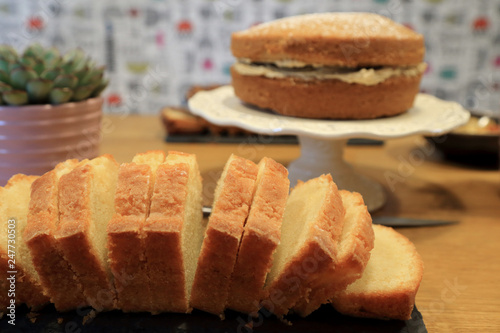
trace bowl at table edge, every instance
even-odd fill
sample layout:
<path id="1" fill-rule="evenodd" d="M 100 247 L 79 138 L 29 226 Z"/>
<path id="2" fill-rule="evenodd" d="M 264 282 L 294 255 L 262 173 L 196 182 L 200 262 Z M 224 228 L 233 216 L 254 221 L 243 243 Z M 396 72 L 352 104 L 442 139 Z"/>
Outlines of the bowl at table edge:
<path id="1" fill-rule="evenodd" d="M 500 165 L 500 131 L 488 133 L 481 132 L 475 133 L 465 133 L 456 130 L 444 135 L 435 137 L 426 137 L 427 141 L 433 144 L 443 155 L 446 159 L 466 165 L 498 168 Z M 472 118 L 482 116 L 483 114 L 473 111 L 471 111 Z M 498 124 L 497 120 L 494 121 Z"/>

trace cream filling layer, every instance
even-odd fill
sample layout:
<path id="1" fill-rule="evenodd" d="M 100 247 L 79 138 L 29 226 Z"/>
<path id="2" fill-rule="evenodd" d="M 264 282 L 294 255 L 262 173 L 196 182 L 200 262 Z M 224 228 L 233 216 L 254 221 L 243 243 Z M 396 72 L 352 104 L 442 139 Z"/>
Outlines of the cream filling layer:
<path id="1" fill-rule="evenodd" d="M 394 76 L 407 76 L 411 77 L 421 75 L 425 70 L 427 66 L 424 62 L 415 66 L 368 68 L 357 69 L 342 67 L 322 66 L 291 66 L 281 67 L 277 64 L 262 64 L 248 63 L 240 61 L 234 64 L 234 68 L 240 75 L 255 76 L 262 76 L 273 79 L 292 78 L 298 78 L 304 80 L 326 80 L 337 79 L 347 83 L 353 83 L 371 86 L 378 84 Z"/>
<path id="2" fill-rule="evenodd" d="M 317 68 L 320 67 L 324 67 L 324 65 L 318 64 L 309 64 L 302 61 L 290 59 L 285 59 L 281 60 L 277 60 L 265 63 L 275 65 L 278 67 L 290 68 L 311 67 Z M 245 64 L 249 64 L 249 65 L 254 63 L 251 59 L 247 58 L 238 58 L 237 61 Z"/>

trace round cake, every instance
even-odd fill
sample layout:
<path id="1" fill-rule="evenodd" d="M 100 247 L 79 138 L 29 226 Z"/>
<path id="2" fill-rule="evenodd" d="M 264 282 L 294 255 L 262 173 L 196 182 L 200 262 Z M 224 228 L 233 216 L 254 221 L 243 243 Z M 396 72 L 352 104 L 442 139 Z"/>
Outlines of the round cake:
<path id="1" fill-rule="evenodd" d="M 339 119 L 367 119 L 400 114 L 410 108 L 419 89 L 421 79 L 426 66 L 423 60 L 425 50 L 423 36 L 385 17 L 370 13 L 323 13 L 290 17 L 258 25 L 232 35 L 231 50 L 237 61 L 231 68 L 232 84 L 236 95 L 244 102 L 263 108 L 270 109 L 282 115 L 310 118 Z"/>

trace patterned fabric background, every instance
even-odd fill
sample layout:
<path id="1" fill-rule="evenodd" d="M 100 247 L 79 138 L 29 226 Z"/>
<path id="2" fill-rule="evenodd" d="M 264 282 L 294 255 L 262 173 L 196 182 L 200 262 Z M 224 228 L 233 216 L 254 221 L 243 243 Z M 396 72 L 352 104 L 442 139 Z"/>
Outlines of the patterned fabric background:
<path id="1" fill-rule="evenodd" d="M 44 45 L 54 45 L 63 50 L 78 46 L 90 54 L 99 62 L 107 65 L 111 83 L 105 94 L 107 112 L 131 112 L 155 114 L 162 106 L 183 104 L 185 91 L 193 84 L 230 83 L 228 68 L 234 60 L 229 50 L 230 34 L 260 22 L 297 14 L 330 11 L 362 11 L 375 12 L 389 17 L 423 34 L 426 39 L 428 70 L 422 82 L 422 90 L 446 99 L 455 100 L 470 108 L 500 110 L 500 0 L 395 0 L 246 0 L 14 0 L 0 0 L 0 43 L 9 43 L 22 50 L 29 42 L 38 41 Z"/>

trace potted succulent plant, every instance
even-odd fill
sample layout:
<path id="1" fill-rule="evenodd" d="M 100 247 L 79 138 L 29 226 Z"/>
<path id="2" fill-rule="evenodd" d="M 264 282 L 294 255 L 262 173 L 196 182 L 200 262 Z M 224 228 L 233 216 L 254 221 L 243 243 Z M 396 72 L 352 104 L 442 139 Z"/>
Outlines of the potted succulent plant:
<path id="1" fill-rule="evenodd" d="M 102 113 L 102 100 L 99 96 L 109 83 L 104 77 L 105 66 L 98 66 L 80 49 L 74 49 L 62 55 L 56 48 L 45 48 L 38 44 L 33 44 L 19 54 L 10 46 L 0 45 L 0 186 L 3 186 L 11 175 L 19 172 L 27 174 L 41 174 L 53 168 L 58 162 L 71 158 L 91 158 L 98 155 L 99 136 Z"/>

